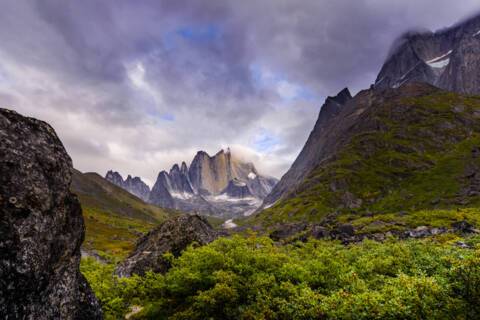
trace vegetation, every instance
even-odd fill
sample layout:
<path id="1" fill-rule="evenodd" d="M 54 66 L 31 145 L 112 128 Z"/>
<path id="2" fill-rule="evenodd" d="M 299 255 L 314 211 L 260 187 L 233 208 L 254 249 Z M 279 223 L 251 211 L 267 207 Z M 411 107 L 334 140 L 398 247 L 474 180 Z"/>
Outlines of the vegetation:
<path id="1" fill-rule="evenodd" d="M 145 277 L 119 278 L 112 275 L 114 264 L 103 265 L 91 258 L 82 260 L 81 268 L 101 302 L 107 319 L 122 319 L 134 305 L 141 311 L 131 317 L 141 319 L 328 319 L 473 319 L 480 313 L 480 237 L 464 240 L 474 249 L 461 249 L 454 244 L 459 239 L 452 235 L 425 240 L 398 241 L 393 238 L 384 243 L 368 241 L 355 245 L 344 246 L 334 242 L 312 240 L 308 242 L 284 246 L 275 245 L 269 238 L 252 236 L 246 237 L 223 238 L 203 247 L 190 247 L 177 259 L 172 258 L 173 268 L 165 275 L 148 273 Z"/>
<path id="2" fill-rule="evenodd" d="M 449 92 L 437 91 L 433 94 L 412 98 L 400 98 L 374 105 L 367 110 L 369 118 L 374 125 L 366 123 L 359 124 L 360 128 L 352 129 L 352 135 L 330 162 L 317 166 L 294 193 L 274 206 L 247 220 L 245 224 L 262 224 L 267 226 L 286 221 L 302 221 L 319 222 L 332 212 L 336 212 L 338 218 L 346 220 L 344 216 L 379 215 L 386 214 L 385 219 L 402 212 L 419 214 L 429 212 L 444 213 L 449 212 L 453 214 L 456 208 L 474 208 L 479 206 L 480 200 L 478 192 L 468 192 L 472 177 L 468 177 L 469 171 L 476 170 L 480 167 L 480 158 L 476 154 L 480 145 L 480 99 L 473 97 L 465 97 Z"/>
<path id="3" fill-rule="evenodd" d="M 163 209 L 146 203 L 137 197 L 107 181 L 97 174 L 93 173 L 82 173 L 74 170 L 72 185 L 72 191 L 77 194 L 81 203 L 86 227 L 86 237 L 82 249 L 104 256 L 124 257 L 132 250 L 136 241 L 142 234 L 147 232 L 176 212 Z"/>

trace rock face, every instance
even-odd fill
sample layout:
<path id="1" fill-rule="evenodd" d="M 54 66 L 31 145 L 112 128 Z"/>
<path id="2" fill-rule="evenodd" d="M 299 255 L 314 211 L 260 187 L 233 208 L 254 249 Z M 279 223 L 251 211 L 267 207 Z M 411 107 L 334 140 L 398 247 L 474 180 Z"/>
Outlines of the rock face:
<path id="1" fill-rule="evenodd" d="M 111 170 L 106 173 L 105 179 L 114 184 L 122 188 L 135 195 L 144 201 L 148 201 L 150 193 L 150 188 L 140 179 L 142 178 L 136 177 L 132 178 L 131 175 L 128 175 L 126 180 L 124 180 L 120 173 Z"/>
<path id="2" fill-rule="evenodd" d="M 159 175 L 150 195 L 149 202 L 167 208 L 177 209 L 182 211 L 221 216 L 228 218 L 250 213 L 255 210 L 277 182 L 275 178 L 260 175 L 253 164 L 248 162 L 243 162 L 235 158 L 230 151 L 222 150 L 212 157 L 205 152 L 201 151 L 196 154 L 189 169 L 184 161 L 181 166 L 174 165 L 170 172 L 162 171 Z"/>
<path id="3" fill-rule="evenodd" d="M 252 197 L 252 194 L 249 189 L 246 183 L 243 182 L 237 179 L 232 179 L 229 183 L 227 187 L 223 190 L 221 194 L 233 198 L 241 199 L 245 198 Z"/>
<path id="4" fill-rule="evenodd" d="M 334 97 L 328 97 L 320 110 L 319 116 L 315 125 L 304 147 L 291 167 L 288 171 L 275 186 L 271 192 L 265 199 L 262 206 L 267 207 L 272 205 L 279 199 L 295 189 L 296 186 L 302 182 L 315 166 L 319 164 L 325 154 L 324 148 L 329 138 L 329 134 L 326 130 L 328 123 L 338 116 L 345 106 L 352 98 L 349 91 L 346 87 Z"/>
<path id="5" fill-rule="evenodd" d="M 164 258 L 164 254 L 168 252 L 172 253 L 175 257 L 179 256 L 186 247 L 194 242 L 203 245 L 210 243 L 218 237 L 217 233 L 210 225 L 205 218 L 195 215 L 183 215 L 171 219 L 165 222 L 155 229 L 151 231 L 139 240 L 133 253 L 117 267 L 116 274 L 120 276 L 130 276 L 133 274 L 137 274 L 141 275 L 148 271 L 165 273 L 170 267 L 169 261 Z"/>
<path id="6" fill-rule="evenodd" d="M 480 94 L 480 15 L 453 27 L 435 32 L 409 32 L 398 39 L 392 47 L 391 51 L 376 80 L 375 87 L 380 89 L 389 88 L 396 88 L 408 82 L 425 82 L 446 90 L 469 94 Z"/>
<path id="7" fill-rule="evenodd" d="M 62 144 L 51 127 L 46 123 L 30 118 L 26 118 L 12 111 L 0 109 L 0 313 L 3 319 L 102 319 L 100 307 L 89 286 L 79 270 L 80 254 L 80 247 L 84 237 L 84 226 L 80 204 L 69 188 L 71 181 L 72 163 Z"/>

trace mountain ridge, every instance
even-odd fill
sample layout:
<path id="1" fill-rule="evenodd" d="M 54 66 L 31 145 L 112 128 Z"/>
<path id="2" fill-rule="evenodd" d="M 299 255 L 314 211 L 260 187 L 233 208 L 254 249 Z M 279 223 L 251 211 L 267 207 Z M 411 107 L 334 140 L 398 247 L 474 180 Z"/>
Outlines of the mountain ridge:
<path id="1" fill-rule="evenodd" d="M 478 72 L 480 65 L 480 14 L 448 28 L 441 29 L 435 32 L 406 32 L 393 43 L 390 52 L 377 77 L 373 87 L 382 89 L 398 87 L 407 82 L 425 82 L 450 91 L 467 94 L 480 94 L 480 76 Z"/>

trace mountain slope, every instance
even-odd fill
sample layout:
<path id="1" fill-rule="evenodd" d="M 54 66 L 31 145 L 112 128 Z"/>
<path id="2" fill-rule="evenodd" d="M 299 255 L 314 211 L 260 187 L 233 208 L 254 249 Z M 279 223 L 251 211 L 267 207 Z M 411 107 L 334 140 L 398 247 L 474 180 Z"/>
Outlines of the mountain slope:
<path id="1" fill-rule="evenodd" d="M 74 169 L 71 188 L 78 197 L 81 203 L 86 226 L 86 237 L 83 247 L 87 250 L 94 250 L 110 254 L 122 256 L 129 252 L 140 234 L 148 231 L 174 213 L 170 211 L 148 204 L 121 188 L 106 180 L 96 173 L 83 173 Z"/>
<path id="2" fill-rule="evenodd" d="M 320 110 L 319 116 L 315 125 L 304 147 L 297 158 L 288 171 L 275 186 L 272 191 L 265 199 L 263 205 L 265 207 L 271 206 L 276 201 L 290 192 L 306 177 L 316 164 L 320 163 L 324 151 L 326 139 L 328 138 L 328 133 L 326 129 L 330 121 L 336 117 L 342 110 L 347 102 L 352 99 L 349 89 L 345 88 L 334 97 L 328 97 Z"/>
<path id="3" fill-rule="evenodd" d="M 365 223 L 378 222 L 384 223 L 382 216 L 395 228 L 395 215 L 400 222 L 410 215 L 416 217 L 416 221 L 408 220 L 415 224 L 432 224 L 436 218 L 447 221 L 467 219 L 478 222 L 477 210 L 468 210 L 459 215 L 456 208 L 477 208 L 480 203 L 480 99 L 444 91 L 426 84 L 410 83 L 396 89 L 362 91 L 345 105 L 340 113 L 328 122 L 316 141 L 322 141 L 317 156 L 318 162 L 296 187 L 283 195 L 275 205 L 254 217 L 251 221 L 267 224 L 289 221 L 312 221 L 326 223 L 364 219 Z"/>
<path id="4" fill-rule="evenodd" d="M 407 33 L 398 39 L 393 45 L 389 56 L 382 68 L 375 82 L 375 87 L 381 89 L 398 87 L 405 83 L 412 82 L 425 82 L 447 90 L 470 94 L 480 94 L 480 15 L 467 21 L 450 28 L 440 30 L 434 33 L 430 32 L 413 32 Z"/>

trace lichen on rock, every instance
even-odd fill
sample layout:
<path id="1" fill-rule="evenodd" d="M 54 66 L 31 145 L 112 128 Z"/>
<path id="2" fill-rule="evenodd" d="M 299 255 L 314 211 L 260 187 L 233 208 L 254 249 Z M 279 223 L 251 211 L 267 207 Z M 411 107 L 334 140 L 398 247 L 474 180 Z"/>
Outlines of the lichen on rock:
<path id="1" fill-rule="evenodd" d="M 102 319 L 102 314 L 99 304 L 85 279 L 79 270 L 80 256 L 80 247 L 84 239 L 85 230 L 80 203 L 69 188 L 71 182 L 72 162 L 53 129 L 47 123 L 34 119 L 24 117 L 13 111 L 0 108 L 0 313 L 4 319 Z"/>

